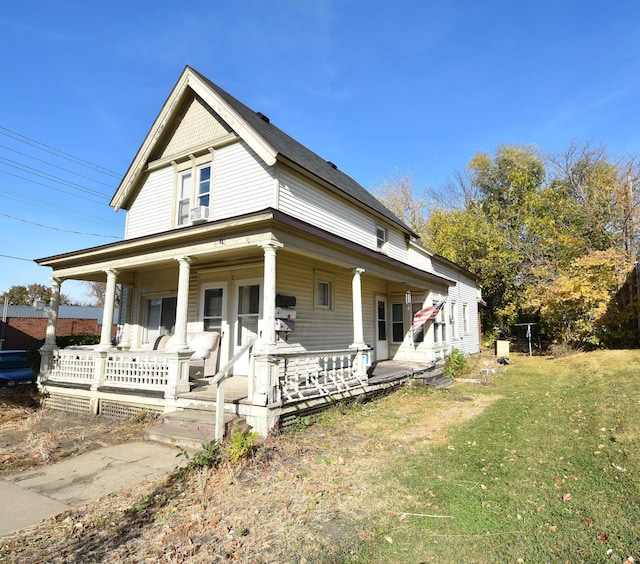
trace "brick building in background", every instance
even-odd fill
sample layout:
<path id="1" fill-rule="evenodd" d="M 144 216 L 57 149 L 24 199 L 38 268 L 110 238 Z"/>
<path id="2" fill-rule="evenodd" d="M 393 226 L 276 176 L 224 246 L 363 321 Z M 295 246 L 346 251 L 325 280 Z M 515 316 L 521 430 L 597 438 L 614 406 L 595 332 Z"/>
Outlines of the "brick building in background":
<path id="1" fill-rule="evenodd" d="M 0 313 L 2 317 L 0 323 L 0 349 L 9 350 L 27 349 L 38 341 L 44 340 L 47 326 L 47 310 L 39 310 L 31 306 L 7 306 L 6 309 L 0 304 Z M 101 332 L 103 311 L 102 307 L 68 306 L 64 305 L 59 307 L 56 336 L 60 337 L 72 335 L 96 335 L 99 339 Z M 115 337 L 117 333 L 117 326 L 113 325 L 111 336 Z"/>

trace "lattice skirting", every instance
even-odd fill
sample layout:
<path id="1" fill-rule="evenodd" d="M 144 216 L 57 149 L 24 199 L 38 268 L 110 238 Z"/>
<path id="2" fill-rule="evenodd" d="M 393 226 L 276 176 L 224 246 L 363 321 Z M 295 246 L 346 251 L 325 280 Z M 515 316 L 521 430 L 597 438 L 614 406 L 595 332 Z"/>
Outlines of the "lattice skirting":
<path id="1" fill-rule="evenodd" d="M 99 407 L 99 414 L 109 417 L 122 420 L 127 420 L 135 417 L 139 417 L 142 413 L 150 413 L 159 415 L 163 413 L 162 407 L 156 406 L 140 405 L 124 403 L 110 400 L 100 400 Z"/>
<path id="2" fill-rule="evenodd" d="M 91 414 L 90 398 L 86 397 L 69 395 L 54 393 L 48 393 L 44 399 L 43 404 L 44 408 L 79 414 Z"/>

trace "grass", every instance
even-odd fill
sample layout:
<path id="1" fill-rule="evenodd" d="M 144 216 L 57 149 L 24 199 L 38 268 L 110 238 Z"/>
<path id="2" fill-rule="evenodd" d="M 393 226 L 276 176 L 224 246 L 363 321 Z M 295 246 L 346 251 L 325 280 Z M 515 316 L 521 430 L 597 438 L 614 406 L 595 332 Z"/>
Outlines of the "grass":
<path id="1" fill-rule="evenodd" d="M 486 387 L 467 388 L 472 395 L 500 395 L 479 416 L 451 428 L 445 443 L 435 446 L 428 445 L 397 455 L 382 468 L 376 494 L 385 500 L 387 510 L 359 525 L 371 535 L 347 560 L 355 562 L 602 562 L 623 561 L 631 555 L 640 563 L 640 416 L 640 351 L 603 351 L 561 359 L 518 357 Z M 399 423 L 390 418 L 389 429 Z M 459 385 L 455 391 L 462 394 L 465 389 Z"/>

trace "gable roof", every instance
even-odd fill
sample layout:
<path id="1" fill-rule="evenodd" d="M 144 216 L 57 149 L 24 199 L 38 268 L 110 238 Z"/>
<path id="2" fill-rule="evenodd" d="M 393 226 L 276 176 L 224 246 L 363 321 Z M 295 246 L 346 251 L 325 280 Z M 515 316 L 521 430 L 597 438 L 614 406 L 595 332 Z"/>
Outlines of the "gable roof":
<path id="1" fill-rule="evenodd" d="M 274 165 L 278 161 L 292 165 L 336 189 L 352 200 L 374 211 L 416 238 L 417 234 L 369 192 L 352 178 L 272 124 L 266 116 L 251 109 L 208 79 L 197 71 L 187 66 L 166 102 L 112 199 L 111 204 L 116 210 L 127 206 L 146 164 L 148 158 L 189 87 L 194 91 L 235 130 L 238 135 L 269 165 Z"/>

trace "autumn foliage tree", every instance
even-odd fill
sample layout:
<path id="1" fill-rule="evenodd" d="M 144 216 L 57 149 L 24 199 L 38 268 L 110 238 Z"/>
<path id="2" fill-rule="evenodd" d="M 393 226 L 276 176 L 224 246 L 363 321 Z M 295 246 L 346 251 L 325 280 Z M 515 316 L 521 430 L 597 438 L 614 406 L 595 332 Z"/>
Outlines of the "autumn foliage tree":
<path id="1" fill-rule="evenodd" d="M 424 195 L 430 191 L 417 191 L 411 187 L 412 178 L 391 177 L 376 194 L 420 233 L 423 243 L 433 251 L 467 268 L 477 276 L 487 305 L 482 311 L 485 327 L 498 326 L 505 329 L 518 322 L 537 322 L 552 338 L 577 346 L 612 344 L 622 320 L 639 315 L 632 304 L 622 311 L 613 300 L 638 255 L 637 233 L 640 179 L 636 157 L 610 158 L 604 148 L 573 144 L 563 153 L 544 156 L 533 146 L 505 145 L 497 148 L 493 154 L 479 153 L 438 192 L 431 191 L 425 215 Z"/>
<path id="2" fill-rule="evenodd" d="M 33 305 L 34 301 L 38 299 L 42 300 L 46 303 L 49 303 L 51 296 L 51 291 L 50 287 L 37 283 L 33 283 L 28 285 L 14 285 L 0 295 L 0 300 L 3 304 L 7 297 L 9 305 Z M 60 294 L 60 304 L 67 305 L 73 305 L 66 295 Z"/>

